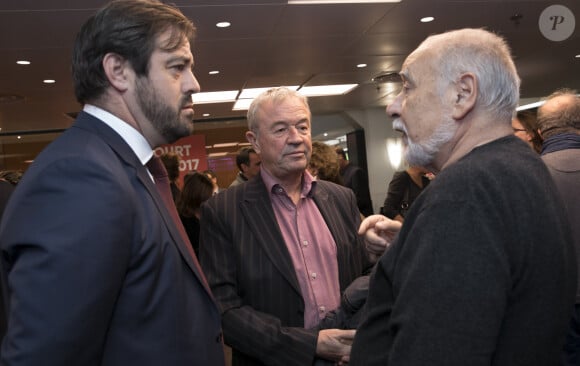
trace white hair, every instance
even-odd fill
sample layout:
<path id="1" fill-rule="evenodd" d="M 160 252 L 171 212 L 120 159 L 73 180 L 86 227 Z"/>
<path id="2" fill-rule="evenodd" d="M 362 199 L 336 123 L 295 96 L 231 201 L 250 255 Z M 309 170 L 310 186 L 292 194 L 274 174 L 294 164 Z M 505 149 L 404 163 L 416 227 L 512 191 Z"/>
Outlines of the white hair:
<path id="1" fill-rule="evenodd" d="M 433 63 L 441 66 L 440 82 L 454 82 L 459 75 L 469 72 L 476 76 L 478 84 L 478 104 L 489 112 L 504 120 L 511 120 L 519 101 L 519 94 L 520 80 L 507 43 L 502 37 L 483 29 L 461 29 L 428 37 L 417 49 L 435 49 Z"/>

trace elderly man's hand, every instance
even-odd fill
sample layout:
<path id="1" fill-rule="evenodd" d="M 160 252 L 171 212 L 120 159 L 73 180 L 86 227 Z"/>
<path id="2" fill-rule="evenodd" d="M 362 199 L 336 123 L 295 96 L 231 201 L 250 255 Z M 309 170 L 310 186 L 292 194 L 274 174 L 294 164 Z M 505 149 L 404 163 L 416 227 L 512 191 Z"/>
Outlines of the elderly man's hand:
<path id="1" fill-rule="evenodd" d="M 398 221 L 392 220 L 382 215 L 372 215 L 364 219 L 359 228 L 358 234 L 364 236 L 365 245 L 370 257 L 371 261 L 376 262 L 378 259 L 393 242 L 396 236 L 402 227 L 402 223 Z"/>

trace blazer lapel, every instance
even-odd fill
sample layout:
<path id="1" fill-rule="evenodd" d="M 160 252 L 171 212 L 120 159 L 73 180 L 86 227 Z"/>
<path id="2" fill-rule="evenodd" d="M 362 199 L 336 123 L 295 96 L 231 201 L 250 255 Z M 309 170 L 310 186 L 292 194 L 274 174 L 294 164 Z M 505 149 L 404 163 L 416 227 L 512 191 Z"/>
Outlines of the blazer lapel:
<path id="1" fill-rule="evenodd" d="M 240 204 L 242 212 L 250 229 L 254 234 L 258 240 L 258 245 L 261 245 L 270 260 L 275 266 L 286 280 L 291 284 L 299 295 L 301 292 L 294 268 L 293 263 L 278 225 L 266 187 L 260 175 L 258 177 L 245 183 L 245 189 L 243 198 Z"/>
<path id="2" fill-rule="evenodd" d="M 145 166 L 143 166 L 135 154 L 123 139 L 112 129 L 98 119 L 87 113 L 81 112 L 78 117 L 76 124 L 77 127 L 89 130 L 100 136 L 115 152 L 120 159 L 135 170 L 138 178 L 144 186 L 154 201 L 165 224 L 174 242 L 185 261 L 211 297 L 213 296 L 203 276 L 199 267 L 194 261 L 186 247 L 187 243 L 184 242 L 176 225 L 179 224 L 174 222 L 159 193 Z"/>

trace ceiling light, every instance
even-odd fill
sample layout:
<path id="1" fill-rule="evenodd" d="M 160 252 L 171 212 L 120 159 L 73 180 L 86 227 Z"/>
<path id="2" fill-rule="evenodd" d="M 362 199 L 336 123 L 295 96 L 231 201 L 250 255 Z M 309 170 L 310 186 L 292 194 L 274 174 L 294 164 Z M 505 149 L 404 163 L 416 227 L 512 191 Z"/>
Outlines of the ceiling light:
<path id="1" fill-rule="evenodd" d="M 425 23 L 432 22 L 434 19 L 434 17 L 430 16 L 426 17 L 424 17 L 420 19 L 420 22 Z"/>
<path id="2" fill-rule="evenodd" d="M 275 88 L 273 87 L 264 87 L 260 88 L 250 88 L 242 89 L 239 99 L 252 99 L 256 97 L 262 93 L 270 89 Z M 287 88 L 293 90 L 297 90 L 299 86 L 284 86 Z"/>
<path id="3" fill-rule="evenodd" d="M 357 64 L 357 68 L 363 68 L 367 67 L 367 64 L 365 63 L 359 63 L 361 64 Z"/>
<path id="4" fill-rule="evenodd" d="M 228 154 L 228 152 L 218 152 L 214 153 L 211 153 L 207 155 L 209 158 L 216 157 L 224 156 Z"/>
<path id="5" fill-rule="evenodd" d="M 580 58 L 580 54 L 576 54 L 578 55 L 575 55 L 575 58 Z"/>
<path id="6" fill-rule="evenodd" d="M 215 75 L 221 73 L 217 70 L 212 70 L 214 71 L 209 71 L 210 76 L 211 75 Z"/>
<path id="7" fill-rule="evenodd" d="M 19 60 L 15 62 L 18 64 L 21 65 L 30 65 L 31 62 L 26 60 Z"/>
<path id="8" fill-rule="evenodd" d="M 323 133 L 323 136 L 326 137 L 328 136 L 328 133 L 324 132 L 326 133 Z"/>
<path id="9" fill-rule="evenodd" d="M 403 1 L 401 0 L 288 0 L 288 4 L 337 4 L 358 3 L 395 3 Z"/>
<path id="10" fill-rule="evenodd" d="M 333 146 L 340 144 L 338 143 L 340 142 L 336 139 L 333 139 L 329 140 L 323 141 L 326 145 Z"/>
<path id="11" fill-rule="evenodd" d="M 517 111 L 525 110 L 539 107 L 545 103 L 545 101 L 539 101 L 537 102 L 531 103 L 517 107 L 516 110 Z"/>
<path id="12" fill-rule="evenodd" d="M 56 82 L 55 80 L 51 79 L 47 79 L 43 80 L 43 83 L 50 84 L 52 84 Z"/>
<path id="13" fill-rule="evenodd" d="M 221 28 L 226 28 L 231 26 L 231 23 L 226 21 L 222 21 L 224 22 L 218 22 L 216 25 L 216 27 Z"/>
<path id="14" fill-rule="evenodd" d="M 223 143 L 213 144 L 213 148 L 217 148 L 234 147 L 238 145 L 238 143 L 236 142 L 232 142 L 230 143 Z"/>
<path id="15" fill-rule="evenodd" d="M 217 103 L 230 102 L 234 102 L 238 93 L 237 89 L 232 91 L 226 91 L 206 92 L 202 92 L 191 95 L 193 100 L 195 104 Z"/>
<path id="16" fill-rule="evenodd" d="M 232 109 L 232 110 L 236 111 L 237 110 L 248 110 L 253 100 L 254 99 L 238 99 L 235 103 Z"/>
<path id="17" fill-rule="evenodd" d="M 342 84 L 340 85 L 329 85 L 311 86 L 307 86 L 303 87 L 298 91 L 302 94 L 309 97 L 320 96 L 340 95 L 345 94 L 349 92 L 353 89 L 359 85 L 357 84 Z"/>

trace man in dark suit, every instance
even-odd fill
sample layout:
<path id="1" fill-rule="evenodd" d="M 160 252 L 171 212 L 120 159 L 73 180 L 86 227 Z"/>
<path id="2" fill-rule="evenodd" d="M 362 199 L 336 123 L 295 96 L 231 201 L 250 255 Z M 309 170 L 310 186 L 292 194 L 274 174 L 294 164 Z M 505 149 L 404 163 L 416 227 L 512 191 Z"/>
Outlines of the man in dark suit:
<path id="1" fill-rule="evenodd" d="M 156 1 L 113 1 L 85 23 L 76 39 L 73 55 L 73 75 L 76 97 L 85 106 L 73 125 L 38 156 L 15 191 L 5 212 L 0 232 L 3 286 L 8 294 L 8 329 L 2 344 L 1 365 L 105 365 L 109 366 L 144 365 L 224 365 L 219 312 L 195 257 L 191 254 L 172 213 L 175 208 L 165 203 L 145 165 L 152 156 L 154 147 L 171 142 L 192 132 L 193 108 L 191 94 L 199 91 L 199 85 L 191 70 L 193 63 L 190 43 L 195 31 L 193 24 L 176 9 Z"/>
<path id="2" fill-rule="evenodd" d="M 355 197 L 350 189 L 326 181 L 315 181 L 306 170 L 311 154 L 311 115 L 306 99 L 295 92 L 285 88 L 276 88 L 265 92 L 254 100 L 248 112 L 249 131 L 245 134 L 262 160 L 260 174 L 242 185 L 235 186 L 212 198 L 202 207 L 201 222 L 200 259 L 213 292 L 221 308 L 225 342 L 233 348 L 233 365 L 311 365 L 317 357 L 331 362 L 338 361 L 349 354 L 354 331 L 334 329 L 318 331 L 317 327 L 322 317 L 339 305 L 341 292 L 369 267 L 361 240 L 356 233 L 360 219 Z"/>

